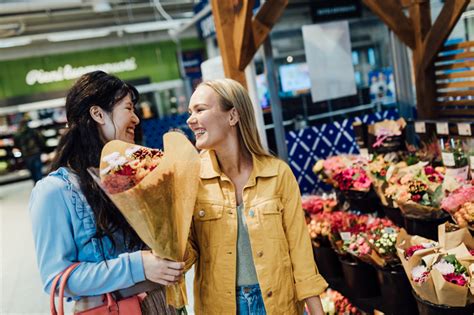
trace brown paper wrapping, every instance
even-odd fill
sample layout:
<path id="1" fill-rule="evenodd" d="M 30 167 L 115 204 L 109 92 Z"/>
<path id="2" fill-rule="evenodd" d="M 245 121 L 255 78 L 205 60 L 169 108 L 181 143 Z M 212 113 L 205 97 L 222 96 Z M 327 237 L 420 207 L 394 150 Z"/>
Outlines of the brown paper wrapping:
<path id="1" fill-rule="evenodd" d="M 397 203 L 403 214 L 407 217 L 417 219 L 437 219 L 442 217 L 445 213 L 439 208 L 428 206 L 426 206 L 416 203 L 410 201 L 405 203 L 397 201 Z"/>
<path id="2" fill-rule="evenodd" d="M 442 304 L 455 307 L 464 307 L 471 298 L 467 296 L 469 292 L 469 287 L 462 287 L 455 284 L 449 282 L 445 280 L 441 273 L 437 270 L 433 268 L 430 272 L 431 276 L 432 276 L 434 285 L 438 299 L 438 304 Z M 446 254 L 451 255 L 455 255 L 456 259 L 463 265 L 468 269 L 470 265 L 474 260 L 470 254 L 465 244 L 461 244 L 455 248 L 445 251 Z M 440 255 L 437 260 L 438 261 L 445 255 Z M 468 260 L 472 261 L 470 262 L 466 260 Z"/>
<path id="3" fill-rule="evenodd" d="M 418 250 L 407 261 L 405 258 L 405 250 L 414 245 L 419 245 L 423 243 L 432 242 L 432 241 L 422 237 L 408 235 L 404 229 L 401 229 L 397 237 L 396 245 L 397 253 L 402 263 L 402 265 L 414 290 L 419 297 L 432 303 L 437 304 L 437 298 L 431 274 L 426 282 L 420 284 L 413 281 L 411 274 L 412 269 L 420 264 L 423 257 L 431 254 L 435 254 L 439 249 L 439 246 L 423 250 Z M 429 257 L 433 257 L 433 259 L 427 259 L 430 263 L 434 258 L 434 255 Z"/>
<path id="4" fill-rule="evenodd" d="M 467 228 L 461 228 L 455 231 L 449 232 L 445 231 L 453 224 L 445 223 L 438 226 L 438 237 L 440 246 L 447 250 L 458 247 L 459 245 L 463 243 L 470 249 L 474 249 L 474 239 Z"/>
<path id="5" fill-rule="evenodd" d="M 152 249 L 153 254 L 162 258 L 177 261 L 183 261 L 199 183 L 200 159 L 195 149 L 185 136 L 177 132 L 170 132 L 164 135 L 164 155 L 158 166 L 151 172 L 136 186 L 124 192 L 108 195 L 143 241 Z M 183 279 L 179 285 L 167 287 L 167 302 L 177 308 L 183 307 L 186 303 L 186 292 Z M 136 145 L 114 140 L 105 145 L 102 151 L 102 157 L 114 152 L 124 153 L 126 149 Z M 107 167 L 105 162 L 101 162 L 100 169 Z"/>
<path id="6" fill-rule="evenodd" d="M 441 273 L 437 270 L 433 268 L 430 272 L 431 276 L 433 280 L 434 286 L 438 300 L 437 304 L 441 304 L 456 307 L 462 307 L 466 306 L 467 299 L 468 287 L 462 287 L 455 284 L 449 282 L 444 279 Z"/>

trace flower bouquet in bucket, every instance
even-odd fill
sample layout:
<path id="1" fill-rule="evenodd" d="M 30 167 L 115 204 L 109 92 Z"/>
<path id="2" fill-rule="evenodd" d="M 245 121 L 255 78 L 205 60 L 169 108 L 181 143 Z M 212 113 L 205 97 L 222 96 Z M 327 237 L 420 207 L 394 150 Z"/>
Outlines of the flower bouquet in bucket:
<path id="1" fill-rule="evenodd" d="M 164 135 L 164 152 L 116 140 L 111 141 L 104 146 L 101 156 L 100 169 L 89 169 L 90 173 L 121 212 L 132 227 L 147 246 L 152 250 L 153 254 L 162 258 L 177 261 L 183 261 L 197 193 L 199 180 L 200 160 L 198 153 L 185 136 L 177 132 L 170 132 Z M 183 307 L 186 303 L 186 292 L 183 281 L 178 284 L 166 288 L 167 303 L 178 309 Z"/>

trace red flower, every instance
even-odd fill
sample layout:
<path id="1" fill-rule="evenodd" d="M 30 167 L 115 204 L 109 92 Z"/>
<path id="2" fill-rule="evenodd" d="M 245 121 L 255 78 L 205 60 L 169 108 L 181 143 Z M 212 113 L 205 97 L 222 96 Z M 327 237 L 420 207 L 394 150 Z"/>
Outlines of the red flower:
<path id="1" fill-rule="evenodd" d="M 427 175 L 431 175 L 435 173 L 435 171 L 433 167 L 431 166 L 427 166 L 423 169 L 425 170 L 425 174 Z"/>
<path id="2" fill-rule="evenodd" d="M 413 254 L 417 251 L 426 248 L 422 245 L 414 245 L 405 250 L 405 258 L 408 259 L 413 256 Z"/>
<path id="3" fill-rule="evenodd" d="M 472 256 L 474 256 L 474 249 L 472 249 L 470 250 L 469 251 Z"/>
<path id="4" fill-rule="evenodd" d="M 467 282 L 466 278 L 462 275 L 461 274 L 449 273 L 451 274 L 443 275 L 443 276 L 445 280 L 451 283 L 461 286 L 465 286 L 467 283 Z"/>
<path id="5" fill-rule="evenodd" d="M 136 172 L 137 171 L 130 166 L 131 165 L 126 164 L 122 166 L 120 170 L 116 172 L 116 174 L 124 176 L 131 176 L 135 174 Z"/>
<path id="6" fill-rule="evenodd" d="M 422 199 L 421 195 L 417 194 L 413 195 L 412 195 L 411 199 L 413 200 L 411 201 L 418 202 Z"/>

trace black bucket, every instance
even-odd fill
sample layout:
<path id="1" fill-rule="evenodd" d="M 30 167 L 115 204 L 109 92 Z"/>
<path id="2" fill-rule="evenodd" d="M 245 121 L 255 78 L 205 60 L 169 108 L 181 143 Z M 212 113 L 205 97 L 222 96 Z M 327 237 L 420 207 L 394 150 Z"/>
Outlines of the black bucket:
<path id="1" fill-rule="evenodd" d="M 343 279 L 343 274 L 341 264 L 335 251 L 330 247 L 313 247 L 314 258 L 316 262 L 319 272 L 330 284 L 334 280 Z"/>
<path id="2" fill-rule="evenodd" d="M 355 191 L 356 190 L 340 191 L 349 205 L 349 210 L 362 213 L 364 214 L 375 213 L 379 216 L 383 216 L 383 212 L 380 205 L 378 197 L 373 189 L 372 189 L 367 192 Z"/>
<path id="3" fill-rule="evenodd" d="M 438 241 L 438 225 L 442 224 L 449 221 L 449 216 L 437 219 L 417 219 L 405 216 L 404 215 L 404 220 L 405 228 L 410 235 L 416 235 L 424 237 L 431 240 Z"/>
<path id="4" fill-rule="evenodd" d="M 377 277 L 381 292 L 384 307 L 383 310 L 384 314 L 389 315 L 411 314 L 415 315 L 418 314 L 417 305 L 411 291 L 411 286 L 405 272 L 401 266 L 390 269 L 377 269 Z"/>
<path id="5" fill-rule="evenodd" d="M 400 210 L 401 209 L 388 206 L 383 206 L 382 204 L 382 208 L 384 212 L 386 217 L 389 219 L 399 227 L 403 228 L 405 227 L 404 223 L 404 219 Z"/>
<path id="6" fill-rule="evenodd" d="M 417 296 L 415 292 L 412 293 L 416 299 L 417 304 L 419 313 L 419 315 L 474 315 L 474 304 L 471 304 L 465 307 L 452 307 L 444 305 L 437 305 L 424 300 Z"/>
<path id="7" fill-rule="evenodd" d="M 365 263 L 347 259 L 345 258 L 340 258 L 341 263 L 344 276 L 344 283 L 345 283 L 349 298 L 366 298 L 375 297 L 380 295 L 380 290 L 377 281 L 377 277 L 375 269 L 371 266 Z"/>

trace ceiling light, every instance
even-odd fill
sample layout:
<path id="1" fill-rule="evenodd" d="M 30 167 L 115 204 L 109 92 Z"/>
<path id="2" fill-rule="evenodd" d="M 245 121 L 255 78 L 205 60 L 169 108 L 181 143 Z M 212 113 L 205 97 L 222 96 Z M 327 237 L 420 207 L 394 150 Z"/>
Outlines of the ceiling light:
<path id="1" fill-rule="evenodd" d="M 14 37 L 12 38 L 0 39 L 0 48 L 7 48 L 12 47 L 29 45 L 32 41 L 31 38 L 27 37 Z"/>
<path id="2" fill-rule="evenodd" d="M 132 24 L 123 26 L 123 30 L 127 33 L 138 33 L 155 31 L 166 30 L 179 27 L 180 25 L 189 21 L 189 19 L 177 19 L 175 20 L 171 20 L 151 22 L 141 23 Z"/>
<path id="3" fill-rule="evenodd" d="M 46 37 L 48 41 L 53 42 L 71 41 L 84 39 L 97 38 L 108 36 L 112 32 L 107 29 L 90 29 L 88 30 L 83 30 L 63 32 L 53 33 L 48 34 Z"/>

